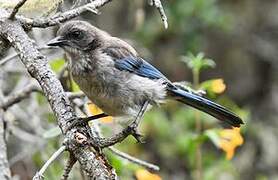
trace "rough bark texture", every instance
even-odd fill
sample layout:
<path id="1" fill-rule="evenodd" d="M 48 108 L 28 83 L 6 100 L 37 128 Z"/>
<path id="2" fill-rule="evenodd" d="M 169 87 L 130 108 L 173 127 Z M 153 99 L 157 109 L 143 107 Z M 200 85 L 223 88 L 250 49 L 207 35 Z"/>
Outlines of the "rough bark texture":
<path id="1" fill-rule="evenodd" d="M 7 40 L 6 40 L 0 36 L 0 58 L 4 56 L 6 54 L 8 47 L 9 49 L 9 44 Z M 7 12 L 2 9 L 0 9 L 0 17 L 3 16 L 7 16 Z"/>
<path id="2" fill-rule="evenodd" d="M 5 139 L 4 124 L 5 126 L 4 117 L 4 110 L 0 108 L 0 179 L 2 180 L 6 180 L 10 179 L 11 175 L 7 158 L 7 151 Z M 0 104 L 1 104 L 3 100 L 3 96 L 1 87 L 3 87 L 3 76 L 4 72 L 2 71 L 0 71 Z"/>
<path id="3" fill-rule="evenodd" d="M 10 172 L 9 165 L 7 159 L 7 153 L 6 143 L 4 137 L 4 122 L 3 111 L 1 108 L 0 113 L 0 179 L 3 180 L 10 179 Z"/>
<path id="4" fill-rule="evenodd" d="M 45 28 L 57 25 L 78 16 L 82 13 L 88 11 L 97 13 L 97 9 L 103 6 L 113 0 L 101 0 L 89 1 L 80 7 L 74 8 L 62 13 L 58 13 L 50 17 L 34 19 L 27 18 L 23 16 L 17 15 L 18 10 L 27 0 L 21 0 L 15 7 L 11 14 L 3 9 L 0 9 L 0 55 L 6 52 L 7 48 L 12 46 L 17 52 L 22 62 L 31 76 L 37 80 L 53 111 L 58 121 L 58 124 L 65 138 L 64 144 L 66 145 L 67 149 L 80 163 L 83 171 L 88 175 L 89 179 L 117 179 L 117 176 L 114 170 L 107 161 L 105 156 L 96 152 L 91 151 L 87 144 L 90 144 L 97 149 L 107 147 L 115 144 L 121 141 L 131 134 L 134 134 L 134 128 L 128 127 L 115 136 L 107 139 L 92 134 L 89 127 L 76 127 L 72 128 L 72 120 L 77 118 L 68 98 L 60 82 L 48 65 L 47 58 L 39 52 L 39 47 L 35 44 L 33 40 L 29 38 L 25 31 L 30 30 L 34 27 Z M 0 106 L 4 110 L 13 104 L 18 102 L 28 96 L 33 91 L 37 91 L 36 87 L 28 87 L 19 93 L 4 100 Z M 156 0 L 152 3 L 159 11 L 165 26 L 167 29 L 167 19 L 160 1 Z M 1 143 L 2 139 L 1 133 L 3 128 L 0 123 L 0 139 L 0 150 L 3 150 L 5 156 L 6 151 L 5 146 L 5 142 Z M 33 179 L 43 179 L 42 174 L 38 173 Z M 7 158 L 3 156 L 4 160 L 0 162 L 7 162 Z M 9 177 L 9 171 L 6 172 L 8 179 Z M 8 170 L 8 166 L 4 163 L 3 163 L 7 169 Z M 91 141 L 87 140 L 90 135 Z M 136 120 L 133 125 L 138 123 Z M 1 149 L 3 145 L 4 149 Z"/>
<path id="5" fill-rule="evenodd" d="M 25 66 L 31 76 L 35 78 L 39 83 L 45 95 L 46 96 L 53 111 L 58 120 L 58 124 L 66 138 L 65 137 L 66 141 L 70 142 L 68 147 L 69 149 L 75 156 L 80 163 L 83 169 L 91 179 L 116 179 L 116 176 L 112 168 L 106 164 L 101 158 L 95 156 L 95 154 L 88 149 L 80 146 L 75 140 L 75 133 L 83 130 L 79 129 L 74 129 L 66 132 L 70 124 L 68 121 L 69 120 L 76 117 L 72 107 L 69 100 L 64 91 L 60 82 L 56 77 L 49 67 L 46 57 L 41 54 L 38 50 L 38 46 L 28 37 L 24 30 L 19 23 L 15 21 L 11 21 L 3 17 L 0 21 L 0 35 L 9 41 L 11 45 L 15 48 L 19 55 L 22 62 Z"/>

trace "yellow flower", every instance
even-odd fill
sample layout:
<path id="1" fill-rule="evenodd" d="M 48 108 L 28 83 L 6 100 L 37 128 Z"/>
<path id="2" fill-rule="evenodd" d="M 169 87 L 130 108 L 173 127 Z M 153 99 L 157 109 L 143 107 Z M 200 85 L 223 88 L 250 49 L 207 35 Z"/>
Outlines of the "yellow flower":
<path id="1" fill-rule="evenodd" d="M 226 87 L 225 83 L 224 85 L 224 80 L 222 79 L 216 79 L 212 81 L 211 87 L 213 92 L 219 94 L 225 91 Z"/>
<path id="2" fill-rule="evenodd" d="M 89 111 L 91 115 L 95 115 L 103 113 L 103 111 L 94 104 L 92 103 L 88 103 L 87 105 L 88 111 Z M 100 118 L 101 122 L 106 123 L 111 123 L 113 119 L 112 116 L 108 116 L 106 117 Z"/>
<path id="3" fill-rule="evenodd" d="M 159 175 L 151 173 L 148 171 L 144 169 L 140 169 L 136 171 L 135 174 L 137 180 L 161 180 L 161 177 Z"/>
<path id="4" fill-rule="evenodd" d="M 220 132 L 220 139 L 219 146 L 222 150 L 226 152 L 226 159 L 230 160 L 234 156 L 235 148 L 238 146 L 242 145 L 244 141 L 243 138 L 240 133 L 240 128 L 235 128 L 231 129 L 225 129 L 221 131 Z"/>

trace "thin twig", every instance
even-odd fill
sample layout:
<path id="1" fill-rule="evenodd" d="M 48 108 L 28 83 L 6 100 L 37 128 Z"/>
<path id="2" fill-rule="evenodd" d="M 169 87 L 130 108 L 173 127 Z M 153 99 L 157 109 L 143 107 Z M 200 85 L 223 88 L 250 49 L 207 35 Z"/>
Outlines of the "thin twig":
<path id="1" fill-rule="evenodd" d="M 167 17 L 165 13 L 164 9 L 160 0 L 151 0 L 150 3 L 151 6 L 155 6 L 158 10 L 160 14 L 161 18 L 165 28 L 166 29 L 168 28 L 168 24 Z"/>
<path id="2" fill-rule="evenodd" d="M 36 174 L 33 178 L 33 180 L 39 180 L 43 179 L 43 175 L 46 170 L 52 162 L 56 160 L 58 157 L 59 156 L 66 150 L 66 146 L 61 146 L 47 161 L 40 170 L 40 171 L 36 173 Z"/>
<path id="3" fill-rule="evenodd" d="M 92 136 L 89 140 L 85 140 L 85 142 L 90 144 L 91 146 L 101 148 L 106 148 L 114 145 L 121 142 L 127 137 L 130 135 L 137 136 L 139 135 L 137 131 L 138 126 L 141 121 L 142 118 L 140 117 L 135 119 L 128 125 L 128 126 L 121 131 L 111 137 L 107 138 L 102 137 L 101 133 L 94 127 L 92 127 L 93 132 Z M 87 116 L 89 116 L 90 115 L 88 111 L 85 109 L 84 111 Z M 88 119 L 92 119 L 91 118 L 95 119 L 93 115 L 92 117 L 88 117 Z M 139 112 L 139 114 L 137 115 L 141 116 L 143 112 Z M 100 114 L 99 116 L 101 117 L 105 115 L 106 114 Z M 148 104 L 149 103 L 144 104 L 147 106 Z"/>
<path id="4" fill-rule="evenodd" d="M 87 11 L 91 11 L 94 13 L 98 14 L 97 8 L 99 8 L 113 0 L 96 0 L 92 2 L 76 8 L 59 14 L 56 16 L 48 18 L 32 19 L 21 16 L 17 16 L 17 19 L 25 26 L 33 27 L 44 28 L 57 25 L 64 22 L 74 18 Z"/>
<path id="5" fill-rule="evenodd" d="M 21 91 L 11 95 L 6 98 L 3 103 L 0 104 L 0 107 L 4 109 L 5 110 L 14 104 L 15 104 L 28 97 L 32 92 L 36 92 L 40 91 L 39 87 L 37 85 L 33 84 L 32 84 L 28 86 Z"/>
<path id="6" fill-rule="evenodd" d="M 138 126 L 137 121 L 133 121 L 130 125 L 118 133 L 111 137 L 107 138 L 103 138 L 96 136 L 95 135 L 92 139 L 91 137 L 90 144 L 94 147 L 105 148 L 111 146 L 112 146 L 123 141 L 124 139 L 130 135 L 137 136 L 138 136 L 137 131 L 136 133 L 136 129 Z"/>
<path id="7" fill-rule="evenodd" d="M 35 134 L 32 134 L 16 126 L 12 125 L 11 124 L 10 130 L 13 135 L 17 138 L 24 141 L 29 142 L 27 143 L 37 144 L 42 141 L 42 138 Z"/>
<path id="8" fill-rule="evenodd" d="M 15 54 L 12 54 L 8 56 L 0 61 L 0 66 L 4 65 L 5 63 L 13 59 L 19 55 L 17 53 L 13 53 Z"/>
<path id="9" fill-rule="evenodd" d="M 2 66 L 6 63 L 18 56 L 18 53 L 15 53 L 10 55 L 5 58 L 3 58 L 0 62 L 0 66 Z M 39 47 L 38 50 L 53 49 L 57 49 L 57 47 L 51 46 L 41 46 L 43 47 Z"/>
<path id="10" fill-rule="evenodd" d="M 139 165 L 143 167 L 147 168 L 151 170 L 158 171 L 160 170 L 159 166 L 155 165 L 139 159 L 131 156 L 130 155 L 125 153 L 118 150 L 113 147 L 108 147 L 109 150 L 116 155 L 131 162 Z"/>
<path id="11" fill-rule="evenodd" d="M 43 142 L 40 143 L 35 145 L 36 148 L 34 148 L 34 144 L 29 145 L 29 143 L 26 147 L 25 145 L 25 149 L 12 157 L 9 160 L 9 166 L 11 167 L 16 163 L 26 158 L 26 157 L 30 157 L 30 159 L 33 155 L 34 154 L 39 151 L 44 149 L 46 144 Z"/>
<path id="12" fill-rule="evenodd" d="M 9 19 L 13 20 L 15 17 L 15 16 L 19 10 L 25 3 L 27 0 L 20 0 L 14 8 L 11 14 L 10 13 Z"/>
<path id="13" fill-rule="evenodd" d="M 69 158 L 66 165 L 64 169 L 64 172 L 62 176 L 61 180 L 67 180 L 69 176 L 69 174 L 72 169 L 72 168 L 76 162 L 78 160 L 71 154 L 70 153 Z"/>
<path id="14" fill-rule="evenodd" d="M 86 127 L 76 127 L 69 131 L 65 131 L 70 124 L 70 120 L 76 116 L 73 108 L 71 105 L 70 101 L 66 95 L 60 82 L 54 73 L 50 68 L 47 62 L 48 62 L 45 56 L 44 56 L 37 50 L 37 46 L 27 35 L 19 22 L 15 21 L 4 20 L 0 22 L 0 36 L 8 40 L 13 47 L 20 53 L 20 58 L 22 62 L 25 66 L 31 76 L 35 78 L 39 83 L 54 113 L 58 120 L 58 124 L 65 138 L 68 150 L 73 153 L 80 163 L 83 169 L 90 178 L 111 179 L 116 179 L 117 176 L 114 170 L 110 167 L 106 166 L 102 160 L 97 158 L 96 154 L 88 149 L 81 146 L 80 145 L 75 138 L 77 132 L 85 132 Z"/>
<path id="15" fill-rule="evenodd" d="M 11 179 L 11 174 L 8 161 L 7 153 L 7 149 L 6 138 L 5 139 L 6 134 L 6 130 L 5 123 L 6 121 L 4 117 L 4 110 L 0 108 L 0 155 L 0 179 Z M 7 73 L 3 70 L 1 70 L 0 73 L 0 104 L 4 98 L 4 95 L 2 91 L 3 86 L 4 82 L 4 74 Z"/>
<path id="16" fill-rule="evenodd" d="M 150 169 L 150 170 L 159 171 L 159 166 L 149 163 L 134 157 L 130 156 L 130 155 L 120 151 L 111 146 L 109 147 L 107 147 L 110 151 L 116 155 L 129 161 L 144 167 Z M 102 138 L 102 135 L 98 126 L 98 124 L 93 124 L 95 125 L 91 127 L 91 129 L 94 133 L 95 136 L 96 134 L 97 139 Z M 118 141 L 119 143 L 120 137 L 122 135 L 123 137 L 127 135 L 128 137 L 129 133 L 128 130 L 125 135 L 125 133 L 122 134 L 120 133 L 118 135 L 114 135 L 119 137 Z M 85 114 L 88 116 L 90 116 L 90 114 L 89 112 L 85 107 L 84 110 L 80 110 Z M 129 129 L 129 127 L 122 131 L 122 132 Z M 138 121 L 134 121 L 133 123 L 139 123 Z M 110 139 L 112 139 L 111 137 Z"/>

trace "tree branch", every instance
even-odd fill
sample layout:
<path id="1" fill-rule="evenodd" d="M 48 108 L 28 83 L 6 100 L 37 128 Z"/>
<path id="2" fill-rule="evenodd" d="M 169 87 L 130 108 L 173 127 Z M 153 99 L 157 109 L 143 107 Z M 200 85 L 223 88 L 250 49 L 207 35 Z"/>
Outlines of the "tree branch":
<path id="1" fill-rule="evenodd" d="M 18 55 L 19 54 L 16 53 L 12 54 L 4 58 L 0 61 L 0 66 L 2 66 L 6 63 L 13 59 L 14 58 L 18 56 Z M 45 46 L 41 46 L 43 47 L 39 47 L 38 50 L 52 49 L 56 49 L 58 47 Z"/>
<path id="2" fill-rule="evenodd" d="M 4 125 L 4 113 L 2 109 L 0 109 L 0 179 L 2 180 L 9 180 L 11 175 L 10 173 L 9 164 L 7 158 L 7 149 L 5 140 Z"/>
<path id="3" fill-rule="evenodd" d="M 14 8 L 12 12 L 9 17 L 9 19 L 13 20 L 15 17 L 15 16 L 19 10 L 25 3 L 27 0 L 20 0 L 16 6 Z"/>
<path id="4" fill-rule="evenodd" d="M 32 84 L 30 85 L 29 85 L 21 91 L 14 94 L 12 94 L 6 98 L 5 99 L 2 104 L 1 102 L 0 104 L 0 108 L 3 108 L 5 110 L 7 109 L 14 104 L 15 104 L 28 97 L 29 97 L 29 95 L 33 92 L 39 91 L 39 89 L 36 85 Z"/>
<path id="5" fill-rule="evenodd" d="M 95 0 L 80 7 L 61 13 L 57 14 L 49 18 L 32 19 L 22 16 L 16 15 L 19 9 L 27 0 L 21 0 L 16 6 L 10 16 L 0 14 L 0 34 L 1 40 L 8 40 L 11 46 L 15 48 L 22 62 L 25 66 L 31 76 L 35 78 L 40 84 L 42 91 L 45 95 L 54 113 L 58 120 L 58 124 L 65 138 L 64 144 L 69 152 L 80 162 L 83 172 L 84 170 L 90 179 L 116 179 L 117 176 L 114 170 L 107 162 L 106 158 L 102 155 L 92 152 L 88 146 L 81 142 L 84 142 L 82 138 L 87 139 L 85 135 L 89 135 L 88 126 L 84 127 L 75 127 L 70 130 L 72 120 L 77 118 L 75 113 L 66 94 L 63 90 L 61 83 L 49 67 L 46 57 L 41 54 L 38 50 L 39 49 L 27 35 L 22 27 L 30 29 L 34 27 L 44 28 L 57 25 L 78 16 L 85 11 L 91 11 L 97 14 L 97 8 L 104 6 L 104 5 L 113 0 Z M 132 124 L 116 135 L 110 138 L 102 138 L 98 136 L 93 136 L 92 141 L 90 142 L 93 147 L 100 148 L 108 147 L 122 141 L 130 134 L 137 136 L 135 129 L 138 125 L 139 121 L 134 121 Z M 9 100 L 1 107 L 8 107 L 26 97 L 34 90 L 30 87 L 17 94 L 15 97 L 11 96 Z M 167 18 L 161 3 L 159 0 L 152 0 L 153 4 L 159 11 L 165 27 L 166 29 L 168 27 Z M 157 169 L 157 167 L 149 165 L 150 168 Z M 139 162 L 147 167 L 146 162 Z M 128 159 L 133 159 L 128 156 L 124 155 Z M 18 21 L 10 21 L 15 19 Z M 72 98 L 77 97 L 73 95 Z M 134 161 L 138 163 L 138 160 Z"/>
<path id="6" fill-rule="evenodd" d="M 92 179 L 96 178 L 99 179 L 116 179 L 116 175 L 114 171 L 111 167 L 104 163 L 102 159 L 96 157 L 96 155 L 87 148 L 81 147 L 79 143 L 76 142 L 75 135 L 78 132 L 86 132 L 86 128 L 74 128 L 70 131 L 66 131 L 70 125 L 70 120 L 76 118 L 76 115 L 71 105 L 69 100 L 64 92 L 61 84 L 52 71 L 47 63 L 47 58 L 38 51 L 38 47 L 33 42 L 27 35 L 24 30 L 19 23 L 15 22 L 2 18 L 0 21 L 0 35 L 9 41 L 12 46 L 16 49 L 22 62 L 25 66 L 31 76 L 35 78 L 39 83 L 54 113 L 58 120 L 58 124 L 62 132 L 66 138 L 65 138 L 68 150 L 73 153 L 76 158 L 80 163 L 83 169 L 88 175 Z"/>
<path id="7" fill-rule="evenodd" d="M 160 14 L 161 18 L 165 28 L 166 30 L 168 27 L 168 22 L 167 17 L 165 13 L 164 9 L 160 0 L 151 0 L 150 3 L 151 6 L 155 6 L 158 10 Z"/>
<path id="8" fill-rule="evenodd" d="M 62 176 L 61 180 L 67 180 L 70 172 L 77 160 L 75 158 L 72 154 L 70 154 L 68 160 L 64 169 L 64 172 Z"/>
<path id="9" fill-rule="evenodd" d="M 149 163 L 134 157 L 130 156 L 130 155 L 120 151 L 111 146 L 110 146 L 108 147 L 107 147 L 111 152 L 118 156 L 131 162 L 139 165 L 149 169 L 152 170 L 159 171 L 160 168 L 156 165 Z M 96 137 L 95 137 L 96 139 L 103 138 L 99 128 L 98 125 L 99 124 L 94 124 L 91 128 L 91 129 Z M 123 137 L 119 137 L 122 135 L 114 135 L 120 139 L 115 138 L 115 141 L 118 142 L 122 139 L 121 138 L 128 136 L 128 135 L 132 132 L 126 131 L 127 132 L 122 134 Z M 91 115 L 88 111 L 88 109 L 84 108 L 84 110 L 83 110 L 85 115 L 89 116 Z M 132 122 L 135 123 L 139 123 L 136 121 Z M 131 130 L 129 129 L 127 128 L 127 130 Z M 86 104 L 86 102 L 83 103 Z M 120 134 L 122 133 L 121 131 Z M 107 138 L 106 141 L 107 143 Z M 125 131 L 124 129 L 123 131 Z"/>
<path id="10" fill-rule="evenodd" d="M 4 122 L 5 124 L 4 117 L 4 112 L 2 108 L 0 108 L 0 179 L 7 180 L 9 180 L 11 177 L 11 173 L 9 167 L 8 159 L 7 158 L 7 149 L 5 139 L 5 129 Z M 0 73 L 0 88 L 1 88 L 3 83 L 2 80 L 3 80 L 2 77 L 3 72 L 1 70 Z M 3 99 L 2 89 L 0 89 L 0 104 Z"/>
<path id="11" fill-rule="evenodd" d="M 139 159 L 131 156 L 130 155 L 125 153 L 118 150 L 113 147 L 108 147 L 109 150 L 116 155 L 131 162 L 139 165 L 151 170 L 158 171 L 160 170 L 159 166 L 155 165 Z"/>
<path id="12" fill-rule="evenodd" d="M 40 170 L 40 171 L 36 173 L 36 174 L 33 178 L 33 180 L 38 180 L 43 179 L 43 175 L 46 170 L 50 165 L 53 162 L 66 150 L 66 147 L 64 146 L 62 146 L 54 153 L 53 154 L 47 161 Z"/>
<path id="13" fill-rule="evenodd" d="M 96 9 L 101 7 L 113 0 L 96 0 L 92 2 L 76 8 L 65 12 L 64 13 L 60 13 L 52 17 L 48 18 L 32 19 L 21 16 L 18 16 L 17 19 L 25 26 L 29 27 L 33 27 L 44 28 L 57 25 L 64 22 L 74 18 L 87 11 L 90 11 L 96 13 L 97 13 L 97 10 Z M 94 11 L 91 10 L 96 10 Z"/>

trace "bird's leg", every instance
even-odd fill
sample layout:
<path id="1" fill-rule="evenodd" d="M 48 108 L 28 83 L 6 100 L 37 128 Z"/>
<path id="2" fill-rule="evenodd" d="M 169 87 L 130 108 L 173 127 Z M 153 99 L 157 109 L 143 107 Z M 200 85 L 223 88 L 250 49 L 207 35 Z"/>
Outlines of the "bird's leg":
<path id="1" fill-rule="evenodd" d="M 102 114 L 99 114 L 92 116 L 82 118 L 82 117 L 73 118 L 68 121 L 72 123 L 70 125 L 68 129 L 68 130 L 73 128 L 74 127 L 79 126 L 83 126 L 87 125 L 88 122 L 94 120 L 96 120 L 100 118 L 107 117 L 108 115 L 104 113 L 100 113 Z"/>
<path id="2" fill-rule="evenodd" d="M 131 134 L 138 142 L 143 143 L 142 139 L 142 135 L 140 134 L 138 130 L 138 126 L 142 118 L 142 117 L 146 110 L 149 104 L 149 101 L 145 101 L 143 105 L 139 111 L 136 117 L 133 121 L 128 127 L 129 128 L 131 128 Z"/>

